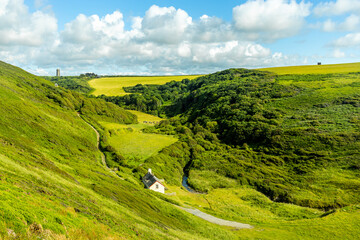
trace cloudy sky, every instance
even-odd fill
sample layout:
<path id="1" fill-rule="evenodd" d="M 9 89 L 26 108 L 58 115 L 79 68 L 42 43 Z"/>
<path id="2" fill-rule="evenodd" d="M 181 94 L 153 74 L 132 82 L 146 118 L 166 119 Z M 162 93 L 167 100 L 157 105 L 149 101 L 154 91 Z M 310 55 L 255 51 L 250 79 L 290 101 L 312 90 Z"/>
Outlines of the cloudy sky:
<path id="1" fill-rule="evenodd" d="M 207 73 L 232 67 L 242 67 L 253 68 L 273 66 L 315 64 L 319 61 L 327 63 L 360 62 L 360 0 L 238 0 L 133 0 L 129 1 L 119 0 L 0 0 L 0 60 L 16 65 L 38 75 L 55 75 L 55 68 L 60 68 L 63 75 L 76 75 L 80 73 L 93 72 L 100 74 L 184 74 Z"/>

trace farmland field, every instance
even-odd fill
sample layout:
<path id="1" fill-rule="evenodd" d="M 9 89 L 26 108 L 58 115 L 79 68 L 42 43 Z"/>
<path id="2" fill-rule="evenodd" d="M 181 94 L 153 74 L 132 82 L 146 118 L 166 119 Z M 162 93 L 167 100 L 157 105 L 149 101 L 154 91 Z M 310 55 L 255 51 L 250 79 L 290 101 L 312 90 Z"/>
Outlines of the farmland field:
<path id="1" fill-rule="evenodd" d="M 174 81 L 180 81 L 185 78 L 192 80 L 202 75 L 182 75 L 180 76 L 139 76 L 117 77 L 107 77 L 94 79 L 89 82 L 90 86 L 96 90 L 92 93 L 96 96 L 103 94 L 109 96 L 115 96 L 124 95 L 128 94 L 124 91 L 123 87 L 135 86 L 138 84 L 164 84 L 168 82 Z"/>
<path id="2" fill-rule="evenodd" d="M 265 68 L 259 69 L 257 70 L 264 71 L 268 71 L 276 73 L 280 75 L 291 74 L 319 74 L 338 73 L 342 73 L 359 72 L 360 70 L 360 63 L 349 63 L 345 64 L 340 64 L 318 65 L 313 65 L 297 66 L 283 67 Z"/>

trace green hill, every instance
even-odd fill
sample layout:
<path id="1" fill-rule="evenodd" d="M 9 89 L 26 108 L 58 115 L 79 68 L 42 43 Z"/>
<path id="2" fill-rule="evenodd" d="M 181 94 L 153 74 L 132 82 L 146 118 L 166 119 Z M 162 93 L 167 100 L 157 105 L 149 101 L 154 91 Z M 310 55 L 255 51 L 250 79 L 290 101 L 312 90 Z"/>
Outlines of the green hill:
<path id="1" fill-rule="evenodd" d="M 359 177 L 359 74 L 291 75 L 278 76 L 272 73 L 241 69 L 231 69 L 201 77 L 192 81 L 186 80 L 158 85 L 138 85 L 127 89 L 132 93 L 122 97 L 89 97 L 55 86 L 52 82 L 39 78 L 0 61 L 0 238 L 41 239 L 335 239 L 353 239 L 360 235 Z M 166 134 L 165 139 L 179 139 L 175 143 L 163 145 L 159 153 L 153 152 L 140 162 L 128 164 L 131 156 L 121 155 L 112 139 L 131 129 L 137 134 Z M 220 218 L 252 224 L 255 228 L 237 230 L 212 224 L 178 209 L 174 204 L 194 207 Z M 144 189 L 140 179 L 148 168 L 153 169 L 157 176 L 164 179 L 168 195 L 161 195 Z M 158 124 L 138 124 L 149 116 L 128 112 L 119 106 L 169 116 Z M 107 156 L 107 164 L 116 169 L 117 176 L 102 164 L 95 133 L 86 122 L 96 127 L 101 134 L 101 148 Z M 188 182 L 191 187 L 206 194 L 189 193 L 180 185 L 184 174 L 189 177 Z M 142 148 L 142 144 L 130 146 L 133 152 Z M 150 118 L 154 122 L 160 119 Z"/>
<path id="2" fill-rule="evenodd" d="M 96 136 L 92 129 L 78 117 L 76 112 L 80 112 L 87 119 L 94 122 L 100 120 L 121 123 L 136 123 L 136 116 L 112 104 L 96 99 L 90 99 L 64 89 L 54 87 L 53 83 L 34 76 L 20 69 L 1 62 L 0 67 L 0 215 L 0 236 L 6 239 L 16 235 L 19 239 L 65 239 L 192 239 L 217 238 L 228 239 L 232 238 L 233 233 L 183 212 L 172 205 L 160 199 L 158 195 L 147 191 L 130 176 L 125 180 L 116 177 L 103 167 L 100 161 L 100 155 L 96 147 Z"/>
<path id="3" fill-rule="evenodd" d="M 127 108 L 141 108 L 143 102 L 138 101 L 139 105 L 131 99 L 141 99 L 159 103 L 149 111 L 173 117 L 152 128 L 147 128 L 148 132 L 172 134 L 179 138 L 178 142 L 164 149 L 158 154 L 147 159 L 136 171 L 144 172 L 146 168 L 153 168 L 178 194 L 174 199 L 199 206 L 209 213 L 227 218 L 254 223 L 271 228 L 280 229 L 281 221 L 288 221 L 290 216 L 295 225 L 301 222 L 297 227 L 285 227 L 287 233 L 276 239 L 295 239 L 302 227 L 308 228 L 321 222 L 320 217 L 328 215 L 334 217 L 332 213 L 346 211 L 349 207 L 353 209 L 348 222 L 340 220 L 339 224 L 345 224 L 347 229 L 351 229 L 348 236 L 338 226 L 333 232 L 333 239 L 346 238 L 351 239 L 360 229 L 355 222 L 359 215 L 359 192 L 360 182 L 358 176 L 360 148 L 359 101 L 360 79 L 358 73 L 350 73 L 302 75 L 277 75 L 273 73 L 242 69 L 230 69 L 201 77 L 191 81 L 172 82 L 161 86 L 151 85 L 140 85 L 127 89 L 134 94 L 127 97 L 102 97 Z M 205 201 L 177 190 L 184 172 L 189 176 L 188 182 L 195 190 L 206 193 Z M 316 238 L 330 239 L 329 228 L 324 225 L 318 234 L 309 230 L 309 239 Z M 255 189 L 268 197 L 248 195 L 247 188 Z M 268 235 L 251 232 L 247 237 L 260 236 L 266 239 L 273 239 Z M 283 203 L 290 203 L 307 208 L 297 210 Z M 271 214 L 263 212 L 265 209 L 270 210 L 278 221 L 273 222 Z M 257 211 L 262 212 L 264 219 L 251 215 Z M 249 206 L 261 209 L 244 211 Z M 324 212 L 310 214 L 315 208 Z M 269 197 L 273 202 L 265 204 Z M 299 219 L 308 219 L 306 224 Z"/>
<path id="4" fill-rule="evenodd" d="M 357 178 L 358 160 L 360 146 L 359 119 L 360 114 L 359 103 L 360 74 L 310 75 L 295 75 L 277 76 L 271 73 L 241 69 L 230 69 L 193 80 L 172 85 L 153 87 L 135 87 L 142 95 L 158 96 L 176 90 L 179 94 L 172 100 L 172 104 L 163 106 L 159 110 L 176 117 L 159 125 L 157 130 L 179 135 L 184 145 L 178 144 L 182 154 L 178 157 L 179 169 L 186 167 L 190 175 L 189 181 L 196 189 L 203 191 L 224 186 L 205 179 L 215 179 L 217 175 L 235 179 L 243 185 L 251 185 L 275 201 L 288 202 L 303 206 L 330 209 L 360 202 L 358 188 L 360 183 Z M 150 167 L 162 172 L 169 179 L 178 179 L 181 172 L 176 174 L 175 168 L 168 172 L 158 163 L 167 161 L 155 156 L 147 161 L 155 165 Z M 208 171 L 205 176 L 201 171 Z M 310 185 L 308 179 L 312 179 Z"/>

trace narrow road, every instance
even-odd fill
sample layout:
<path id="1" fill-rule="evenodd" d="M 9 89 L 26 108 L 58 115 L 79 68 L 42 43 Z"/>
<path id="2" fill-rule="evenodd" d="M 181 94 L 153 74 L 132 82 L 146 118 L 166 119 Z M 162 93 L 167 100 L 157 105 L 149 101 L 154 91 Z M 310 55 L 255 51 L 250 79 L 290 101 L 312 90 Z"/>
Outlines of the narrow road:
<path id="1" fill-rule="evenodd" d="M 188 212 L 205 220 L 212 223 L 220 225 L 225 226 L 233 227 L 239 229 L 250 229 L 254 227 L 248 224 L 245 224 L 233 221 L 224 220 L 205 213 L 197 209 L 193 209 L 189 208 L 179 207 L 181 209 Z"/>
<path id="2" fill-rule="evenodd" d="M 179 208 L 190 213 L 207 221 L 219 225 L 233 227 L 239 229 L 250 229 L 254 227 L 248 224 L 245 224 L 233 221 L 224 220 L 205 213 L 197 209 L 180 207 Z M 186 189 L 188 191 L 191 193 L 195 194 L 199 194 L 201 193 L 194 191 L 196 190 L 191 189 L 187 182 L 188 177 L 184 175 L 182 180 L 182 184 Z"/>
<path id="3" fill-rule="evenodd" d="M 100 152 L 101 156 L 101 160 L 102 164 L 106 169 L 117 177 L 121 179 L 121 180 L 125 180 L 119 176 L 110 168 L 108 166 L 106 162 L 106 158 L 104 153 L 100 150 L 100 135 L 99 133 L 94 126 L 93 126 L 82 118 L 81 117 L 79 113 L 76 114 L 87 124 L 87 125 L 91 127 L 96 134 L 97 138 L 97 147 Z"/>

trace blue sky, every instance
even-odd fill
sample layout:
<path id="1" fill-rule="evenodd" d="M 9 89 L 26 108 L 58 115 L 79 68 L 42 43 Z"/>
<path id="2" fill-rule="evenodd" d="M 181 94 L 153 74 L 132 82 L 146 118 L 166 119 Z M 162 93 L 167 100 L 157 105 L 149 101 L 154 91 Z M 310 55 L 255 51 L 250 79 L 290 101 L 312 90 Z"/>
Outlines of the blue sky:
<path id="1" fill-rule="evenodd" d="M 86 72 L 95 72 L 99 74 L 181 74 L 208 73 L 232 67 L 242 67 L 253 68 L 277 66 L 315 64 L 319 61 L 326 63 L 358 62 L 360 58 L 360 0 L 251 0 L 243 1 L 225 0 L 221 1 L 189 0 L 140 0 L 124 1 L 104 0 L 100 1 L 90 0 L 0 0 L 0 59 L 23 68 L 38 75 L 54 75 L 56 67 L 61 69 L 64 75 L 75 75 Z"/>

